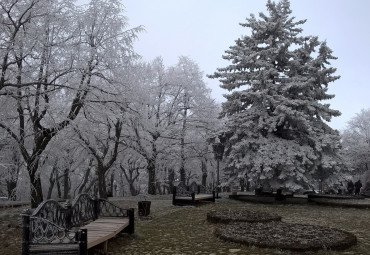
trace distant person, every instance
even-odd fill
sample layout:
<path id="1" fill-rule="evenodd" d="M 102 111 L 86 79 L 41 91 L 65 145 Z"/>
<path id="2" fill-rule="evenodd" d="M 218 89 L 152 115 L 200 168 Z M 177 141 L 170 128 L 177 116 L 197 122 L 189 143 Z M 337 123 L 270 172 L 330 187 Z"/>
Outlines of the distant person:
<path id="1" fill-rule="evenodd" d="M 354 188 L 354 182 L 353 184 L 352 180 L 349 180 L 347 184 L 347 190 L 349 195 L 352 195 Z"/>
<path id="2" fill-rule="evenodd" d="M 354 184 L 355 190 L 355 195 L 360 195 L 360 190 L 362 186 L 362 184 L 360 180 L 359 180 Z"/>

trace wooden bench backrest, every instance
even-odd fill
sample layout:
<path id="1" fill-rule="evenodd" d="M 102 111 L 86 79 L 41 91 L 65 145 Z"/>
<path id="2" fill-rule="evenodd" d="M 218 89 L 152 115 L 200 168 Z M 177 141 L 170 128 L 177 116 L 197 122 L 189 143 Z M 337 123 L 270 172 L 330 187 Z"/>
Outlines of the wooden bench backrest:
<path id="1" fill-rule="evenodd" d="M 199 186 L 194 180 L 189 186 L 189 190 L 190 192 L 194 192 L 196 194 L 200 193 L 199 192 Z"/>
<path id="2" fill-rule="evenodd" d="M 179 196 L 191 196 L 191 192 L 189 191 L 189 187 L 188 187 L 182 182 L 181 182 L 176 186 L 174 188 L 174 195 Z"/>

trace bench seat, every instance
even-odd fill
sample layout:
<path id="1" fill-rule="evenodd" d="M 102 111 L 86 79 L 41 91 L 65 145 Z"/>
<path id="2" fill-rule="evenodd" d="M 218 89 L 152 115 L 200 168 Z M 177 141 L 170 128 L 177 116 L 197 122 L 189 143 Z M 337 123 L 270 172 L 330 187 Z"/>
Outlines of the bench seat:
<path id="1" fill-rule="evenodd" d="M 199 195 L 195 195 L 194 198 L 195 201 L 210 199 L 214 198 L 213 197 L 213 194 L 197 194 Z M 179 200 L 192 200 L 192 197 L 181 196 L 177 196 L 176 199 Z"/>
<path id="2" fill-rule="evenodd" d="M 87 248 L 90 249 L 90 248 L 107 241 L 115 236 L 128 226 L 129 226 L 129 218 L 112 218 L 100 218 L 84 226 L 83 228 L 88 230 L 87 233 L 87 242 L 88 240 Z"/>

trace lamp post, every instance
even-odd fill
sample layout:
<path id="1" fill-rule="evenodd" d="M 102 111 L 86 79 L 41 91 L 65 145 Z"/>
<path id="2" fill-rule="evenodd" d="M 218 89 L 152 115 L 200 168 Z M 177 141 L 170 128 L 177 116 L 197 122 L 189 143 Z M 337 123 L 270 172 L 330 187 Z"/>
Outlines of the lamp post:
<path id="1" fill-rule="evenodd" d="M 217 177 L 216 188 L 217 198 L 219 198 L 218 194 L 220 190 L 220 178 L 219 169 L 219 165 L 220 159 L 221 161 L 223 156 L 224 150 L 224 146 L 222 143 L 218 142 L 214 143 L 212 144 L 214 145 L 212 145 L 215 158 L 217 162 Z"/>

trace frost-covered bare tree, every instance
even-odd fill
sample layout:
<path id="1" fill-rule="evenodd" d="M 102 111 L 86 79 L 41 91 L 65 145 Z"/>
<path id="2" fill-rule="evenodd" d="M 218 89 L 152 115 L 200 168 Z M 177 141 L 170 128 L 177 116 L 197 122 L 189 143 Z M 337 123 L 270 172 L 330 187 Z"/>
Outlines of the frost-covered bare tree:
<path id="1" fill-rule="evenodd" d="M 130 74 L 136 89 L 137 98 L 130 106 L 131 110 L 128 116 L 126 144 L 141 154 L 146 161 L 148 177 L 148 194 L 156 194 L 157 190 L 162 192 L 159 183 L 164 183 L 164 178 L 173 180 L 174 168 L 180 169 L 180 175 L 185 179 L 185 169 L 186 159 L 191 156 L 189 144 L 192 140 L 187 136 L 191 134 L 190 130 L 208 130 L 216 119 L 218 108 L 211 98 L 203 80 L 202 74 L 197 64 L 187 57 L 180 57 L 177 65 L 167 68 L 163 65 L 163 61 L 159 57 L 150 63 L 138 65 Z M 201 141 L 206 144 L 206 139 L 203 135 Z M 172 162 L 182 162 L 176 165 Z"/>
<path id="2" fill-rule="evenodd" d="M 2 36 L 0 40 L 1 45 L 5 50 L 1 50 L 2 68 L 0 85 L 1 92 L 0 96 L 1 104 L 12 105 L 16 111 L 2 112 L 4 116 L 0 122 L 0 128 L 12 136 L 19 147 L 30 176 L 32 208 L 36 206 L 43 201 L 43 195 L 39 168 L 40 158 L 52 139 L 75 120 L 88 101 L 91 105 L 97 102 L 101 102 L 98 95 L 116 94 L 117 83 L 114 79 L 114 75 L 123 64 L 127 64 L 135 55 L 132 48 L 132 43 L 141 28 L 126 30 L 128 26 L 126 17 L 122 15 L 122 7 L 119 1 L 93 0 L 86 6 L 78 8 L 70 1 L 31 0 L 21 1 L 7 1 L 1 1 L 1 18 L 0 23 Z"/>
<path id="3" fill-rule="evenodd" d="M 1 181 L 0 185 L 6 186 L 7 197 L 11 200 L 17 200 L 17 189 L 18 181 L 21 170 L 24 166 L 18 147 L 10 137 L 5 141 L 5 145 L 0 147 L 0 175 Z"/>
<path id="4" fill-rule="evenodd" d="M 109 119 L 103 122 L 95 123 L 95 130 L 89 129 L 84 135 L 82 128 L 78 129 L 76 128 L 75 130 L 79 138 L 83 143 L 83 144 L 91 154 L 94 158 L 97 163 L 96 170 L 96 174 L 98 182 L 98 186 L 99 196 L 103 198 L 107 198 L 107 191 L 106 176 L 109 170 L 117 160 L 117 156 L 119 152 L 119 145 L 121 141 L 122 119 L 116 118 L 118 119 L 112 120 Z"/>
<path id="5" fill-rule="evenodd" d="M 352 174 L 358 175 L 370 170 L 370 109 L 364 109 L 350 120 L 347 124 L 346 128 L 342 134 L 343 156 L 346 160 L 345 161 L 349 169 Z"/>
<path id="6" fill-rule="evenodd" d="M 130 153 L 125 157 L 124 164 L 122 161 L 120 164 L 120 168 L 124 175 L 128 184 L 129 184 L 129 189 L 132 196 L 134 196 L 138 194 L 139 190 L 135 187 L 135 183 L 136 183 L 140 175 L 140 170 L 145 168 L 145 165 L 144 165 L 142 160 L 138 156 L 134 156 Z"/>
<path id="7" fill-rule="evenodd" d="M 127 115 L 127 120 L 126 145 L 138 152 L 145 159 L 148 176 L 148 194 L 156 194 L 156 175 L 157 159 L 159 154 L 163 148 L 164 142 L 168 139 L 173 139 L 172 134 L 172 128 L 176 121 L 176 107 L 177 101 L 176 91 L 169 85 L 165 67 L 161 58 L 157 58 L 151 63 L 146 64 L 144 63 L 136 65 L 130 72 L 130 79 L 135 88 L 133 92 L 134 98 L 136 94 L 136 100 L 132 100 L 130 107 L 131 111 Z"/>
<path id="8" fill-rule="evenodd" d="M 274 186 L 283 185 L 295 189 L 310 184 L 315 184 L 317 176 L 335 177 L 342 160 L 337 155 L 339 147 L 339 133 L 328 126 L 326 122 L 339 115 L 339 111 L 331 109 L 329 104 L 323 102 L 335 96 L 327 93 L 329 84 L 340 77 L 334 75 L 336 70 L 329 61 L 337 59 L 332 54 L 332 50 L 315 36 L 303 36 L 301 26 L 306 20 L 295 20 L 291 13 L 289 0 L 283 0 L 276 3 L 270 0 L 266 3 L 268 14 L 260 13 L 258 18 L 252 14 L 241 26 L 248 28 L 250 33 L 236 40 L 234 45 L 229 48 L 223 58 L 230 61 L 230 65 L 219 69 L 209 77 L 220 79 L 221 87 L 233 93 L 225 95 L 227 101 L 223 104 L 222 116 L 226 118 L 226 125 L 222 133 L 227 140 L 226 159 L 228 166 L 236 168 L 240 176 L 247 174 L 250 179 L 261 183 L 266 182 Z"/>
<path id="9" fill-rule="evenodd" d="M 170 69 L 170 82 L 178 92 L 178 100 L 177 107 L 178 121 L 180 125 L 177 136 L 178 136 L 180 143 L 180 167 L 179 171 L 180 177 L 180 181 L 185 182 L 187 172 L 185 167 L 187 158 L 193 158 L 198 152 L 191 150 L 198 141 L 206 145 L 207 138 L 208 138 L 206 134 L 209 133 L 216 128 L 215 124 L 216 122 L 218 110 L 217 106 L 211 98 L 210 95 L 210 90 L 207 88 L 203 78 L 203 73 L 195 62 L 189 58 L 183 56 L 179 58 L 177 65 Z M 196 136 L 199 140 L 193 139 L 195 133 L 200 134 Z"/>

